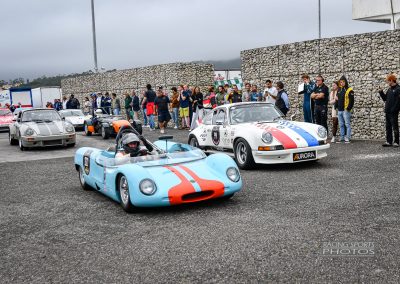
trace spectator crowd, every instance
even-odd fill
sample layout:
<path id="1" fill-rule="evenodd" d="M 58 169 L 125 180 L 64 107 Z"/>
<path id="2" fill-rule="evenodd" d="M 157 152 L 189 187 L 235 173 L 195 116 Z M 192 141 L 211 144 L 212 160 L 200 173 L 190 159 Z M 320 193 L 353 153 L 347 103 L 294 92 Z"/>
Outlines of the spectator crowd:
<path id="1" fill-rule="evenodd" d="M 199 86 L 180 85 L 172 88 L 168 92 L 160 85 L 155 92 L 150 84 L 138 95 L 135 90 L 123 93 L 123 98 L 119 98 L 116 93 L 94 93 L 84 99 L 82 108 L 85 115 L 91 114 L 95 116 L 95 111 L 100 108 L 104 114 L 121 115 L 123 109 L 128 120 L 136 120 L 143 119 L 144 127 L 148 127 L 152 131 L 159 127 L 161 133 L 165 133 L 165 129 L 172 119 L 174 129 L 187 130 L 192 130 L 201 122 L 206 111 L 225 104 L 247 102 L 265 102 L 274 104 L 285 117 L 290 109 L 289 93 L 285 89 L 284 83 L 279 81 L 274 84 L 271 80 L 266 80 L 262 91 L 257 85 L 246 82 L 243 90 L 239 90 L 238 86 L 234 84 L 219 85 L 215 91 L 214 86 L 208 86 L 204 95 Z M 318 74 L 313 81 L 308 74 L 302 74 L 297 96 L 303 96 L 303 118 L 305 122 L 313 123 L 323 126 L 328 132 L 328 120 L 329 112 L 332 120 L 331 143 L 351 143 L 352 129 L 351 125 L 355 94 L 346 77 L 344 76 L 330 83 L 331 89 L 326 85 L 324 77 Z M 399 130 L 398 119 L 400 108 L 400 89 L 395 74 L 389 74 L 386 79 L 388 86 L 386 92 L 380 87 L 377 91 L 385 103 L 386 141 L 382 146 L 386 147 L 399 147 Z M 81 109 L 80 101 L 72 95 L 68 98 L 64 95 L 62 100 L 56 99 L 54 103 L 48 102 L 46 107 L 58 110 L 65 109 Z M 336 138 L 339 129 L 339 139 Z M 156 125 L 156 115 L 158 119 Z"/>

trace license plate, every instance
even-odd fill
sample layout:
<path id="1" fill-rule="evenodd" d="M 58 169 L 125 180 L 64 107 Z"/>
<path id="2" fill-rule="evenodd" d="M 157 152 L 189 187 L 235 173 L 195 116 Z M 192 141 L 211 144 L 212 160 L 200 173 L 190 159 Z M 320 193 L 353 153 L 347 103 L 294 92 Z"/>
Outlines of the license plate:
<path id="1" fill-rule="evenodd" d="M 308 160 L 315 160 L 316 158 L 316 151 L 306 151 L 308 152 L 304 152 L 294 153 L 293 156 L 293 161 L 296 162 Z"/>

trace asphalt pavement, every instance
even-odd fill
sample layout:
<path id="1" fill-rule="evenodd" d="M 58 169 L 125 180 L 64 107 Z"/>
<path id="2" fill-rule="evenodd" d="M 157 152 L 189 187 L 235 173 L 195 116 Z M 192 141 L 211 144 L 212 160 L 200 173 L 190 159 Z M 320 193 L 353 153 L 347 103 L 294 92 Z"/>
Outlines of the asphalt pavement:
<path id="1" fill-rule="evenodd" d="M 70 149 L 33 150 L 22 153 L 17 146 L 8 146 L 7 133 L 0 135 L 1 184 L 0 191 L 0 282 L 5 283 L 183 283 L 301 282 L 308 283 L 335 282 L 400 283 L 400 188 L 399 184 L 400 164 L 400 149 L 383 149 L 378 142 L 355 141 L 350 145 L 332 144 L 328 158 L 315 163 L 274 166 L 261 166 L 255 170 L 241 172 L 244 183 L 244 189 L 228 201 L 213 201 L 178 207 L 145 210 L 134 214 L 126 214 L 118 204 L 94 191 L 82 191 L 72 157 L 78 147 L 86 145 L 106 147 L 112 140 L 105 141 L 100 137 L 85 137 L 79 133 L 77 147 Z M 373 244 L 373 254 L 359 256 L 325 254 L 323 248 L 336 242 L 347 243 L 353 242 Z M 168 130 L 178 141 L 186 142 L 188 131 Z M 146 130 L 145 134 L 153 141 L 160 133 Z"/>

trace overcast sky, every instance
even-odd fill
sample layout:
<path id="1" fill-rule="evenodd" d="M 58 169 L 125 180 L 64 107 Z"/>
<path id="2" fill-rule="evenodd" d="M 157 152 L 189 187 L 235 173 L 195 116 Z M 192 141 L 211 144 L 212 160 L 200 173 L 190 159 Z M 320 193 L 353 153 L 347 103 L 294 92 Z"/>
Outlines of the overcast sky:
<path id="1" fill-rule="evenodd" d="M 241 50 L 318 38 L 318 0 L 248 0 L 244 1 L 210 0 L 95 0 L 98 59 L 98 66 L 108 69 L 121 69 L 165 63 L 201 60 L 220 60 L 238 58 Z M 91 23 L 91 7 L 90 0 L 1 0 L 1 18 L 0 22 L 1 44 L 0 79 L 6 80 L 18 77 L 29 78 L 86 71 L 94 68 Z M 390 29 L 389 25 L 352 20 L 352 0 L 322 0 L 322 37 L 330 37 Z"/>

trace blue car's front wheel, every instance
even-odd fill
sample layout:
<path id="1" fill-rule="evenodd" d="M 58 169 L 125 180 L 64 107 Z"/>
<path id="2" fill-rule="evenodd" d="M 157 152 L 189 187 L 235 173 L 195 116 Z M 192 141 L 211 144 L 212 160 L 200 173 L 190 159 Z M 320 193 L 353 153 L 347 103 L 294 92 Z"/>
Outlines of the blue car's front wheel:
<path id="1" fill-rule="evenodd" d="M 130 212 L 130 213 L 135 211 L 135 208 L 130 201 L 130 197 L 129 186 L 127 178 L 123 175 L 120 175 L 118 181 L 118 187 L 121 203 L 121 205 L 126 212 Z"/>
<path id="2" fill-rule="evenodd" d="M 80 184 L 83 189 L 86 190 L 91 190 L 91 188 L 86 182 L 84 177 L 83 168 L 81 167 L 79 167 L 78 171 Z"/>

